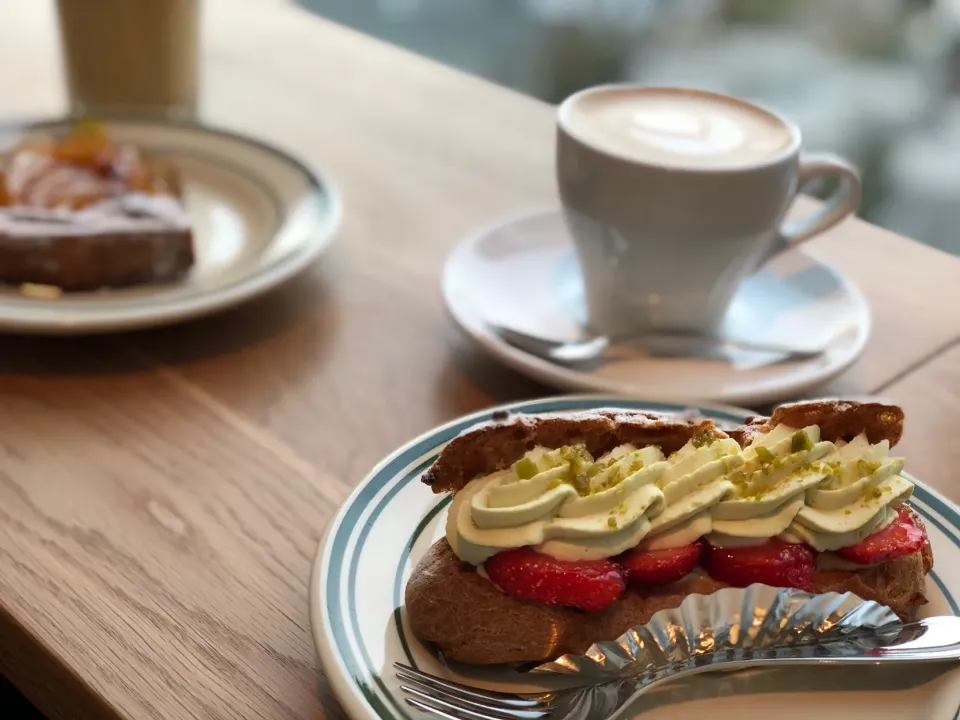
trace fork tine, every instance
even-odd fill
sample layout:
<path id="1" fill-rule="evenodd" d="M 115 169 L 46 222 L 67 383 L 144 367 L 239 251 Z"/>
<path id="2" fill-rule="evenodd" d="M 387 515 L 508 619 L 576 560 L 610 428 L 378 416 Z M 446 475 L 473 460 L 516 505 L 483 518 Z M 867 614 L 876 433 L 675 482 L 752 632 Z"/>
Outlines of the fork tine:
<path id="1" fill-rule="evenodd" d="M 515 708 L 541 708 L 545 706 L 544 698 L 533 694 L 525 695 L 483 690 L 452 681 L 445 680 L 430 674 L 415 669 L 395 661 L 394 666 L 398 677 L 403 680 L 419 683 L 431 689 L 443 690 L 456 697 L 466 697 L 480 702 L 491 701 Z"/>
<path id="2" fill-rule="evenodd" d="M 437 689 L 419 686 L 415 683 L 410 685 L 401 685 L 400 689 L 406 693 L 440 705 L 451 710 L 459 710 L 481 714 L 501 720 L 538 720 L 547 714 L 547 710 L 516 709 L 502 705 L 494 705 L 481 703 L 465 698 L 459 697 Z"/>
<path id="3" fill-rule="evenodd" d="M 528 709 L 533 710 L 542 707 L 546 704 L 538 699 L 486 691 L 439 679 L 398 670 L 395 674 L 400 680 L 415 684 L 429 691 L 453 698 L 488 706 L 516 709 Z"/>
<path id="4" fill-rule="evenodd" d="M 410 684 L 410 689 L 415 692 L 425 692 L 429 698 L 438 697 L 442 699 L 448 699 L 456 704 L 468 706 L 483 710 L 509 712 L 512 717 L 539 718 L 549 709 L 548 703 L 521 699 L 517 701 L 523 704 L 505 702 L 499 698 L 489 698 L 481 696 L 471 696 L 451 691 L 443 687 L 435 685 L 429 685 L 420 680 L 404 677 L 398 672 L 397 677 Z M 401 688 L 407 688 L 403 684 Z"/>
<path id="5" fill-rule="evenodd" d="M 414 698 L 406 697 L 405 699 L 408 704 L 431 715 L 443 718 L 443 720 L 465 720 L 465 718 L 445 711 L 439 708 L 436 708 L 429 704 Z M 470 720 L 474 720 L 472 717 Z"/>
<path id="6" fill-rule="evenodd" d="M 509 716 L 482 712 L 463 707 L 456 706 L 437 698 L 432 698 L 422 695 L 418 697 L 405 697 L 406 703 L 439 716 L 448 720 L 503 720 Z"/>

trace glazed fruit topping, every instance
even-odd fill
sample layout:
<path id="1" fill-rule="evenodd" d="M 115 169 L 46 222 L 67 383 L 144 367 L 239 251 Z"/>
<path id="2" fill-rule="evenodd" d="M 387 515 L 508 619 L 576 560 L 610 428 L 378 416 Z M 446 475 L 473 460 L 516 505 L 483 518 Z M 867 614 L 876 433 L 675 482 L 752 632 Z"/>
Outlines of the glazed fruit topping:
<path id="1" fill-rule="evenodd" d="M 690 545 L 669 549 L 644 551 L 639 549 L 629 551 L 620 557 L 618 561 L 630 582 L 654 585 L 666 585 L 680 580 L 695 568 L 703 551 L 703 542 L 699 541 Z"/>
<path id="2" fill-rule="evenodd" d="M 702 540 L 683 547 L 652 551 L 635 549 L 609 560 L 565 561 L 540 553 L 529 547 L 504 551 L 487 560 L 485 568 L 490 580 L 505 593 L 520 600 L 576 608 L 587 611 L 601 611 L 616 601 L 624 591 L 626 582 L 659 586 L 679 581 L 700 564 L 712 578 L 736 587 L 745 587 L 754 583 L 812 591 L 816 562 L 816 552 L 808 546 L 772 539 L 759 546 L 714 548 Z M 923 528 L 909 509 L 901 507 L 894 522 L 855 545 L 837 551 L 838 555 L 849 561 L 866 565 L 882 563 L 919 551 L 928 540 Z"/>
<path id="3" fill-rule="evenodd" d="M 857 544 L 838 550 L 836 554 L 849 561 L 862 564 L 877 564 L 918 552 L 927 540 L 924 530 L 916 521 L 912 513 L 906 508 L 899 508 L 896 520 L 885 528 L 869 536 Z"/>
<path id="4" fill-rule="evenodd" d="M 6 156 L 0 172 L 0 207 L 11 206 L 66 210 L 80 210 L 108 198 L 132 191 L 158 195 L 170 194 L 174 191 L 162 173 L 150 169 L 136 147 L 115 142 L 99 124 L 86 122 L 79 124 L 63 138 L 28 138 Z"/>
<path id="5" fill-rule="evenodd" d="M 623 573 L 617 565 L 608 560 L 580 561 L 563 561 L 537 552 L 528 546 L 499 553 L 486 561 L 485 568 L 490 580 L 506 594 L 521 600 L 578 608 L 587 611 L 597 611 L 606 608 L 619 598 L 625 587 Z"/>
<path id="6" fill-rule="evenodd" d="M 770 586 L 792 588 L 809 591 L 813 591 L 813 579 L 816 566 L 816 555 L 812 549 L 804 545 L 790 544 L 778 539 L 772 539 L 761 545 L 743 547 L 717 548 L 708 546 L 704 554 L 703 566 L 713 578 L 737 587 L 745 587 L 754 583 L 762 583 Z"/>

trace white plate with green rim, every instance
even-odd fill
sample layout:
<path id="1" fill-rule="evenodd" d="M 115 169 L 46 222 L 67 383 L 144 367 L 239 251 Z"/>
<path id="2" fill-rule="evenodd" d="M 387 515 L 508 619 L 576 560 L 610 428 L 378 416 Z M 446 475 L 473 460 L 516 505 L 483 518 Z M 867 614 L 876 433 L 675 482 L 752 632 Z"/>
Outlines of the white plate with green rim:
<path id="1" fill-rule="evenodd" d="M 331 245 L 341 221 L 340 195 L 330 181 L 289 154 L 262 141 L 232 132 L 194 123 L 112 118 L 102 123 L 116 141 L 133 144 L 174 164 L 179 170 L 193 232 L 196 263 L 187 276 L 176 282 L 88 292 L 72 292 L 49 298 L 25 296 L 18 288 L 0 286 L 0 331 L 52 335 L 73 335 L 124 331 L 179 322 L 222 310 L 261 295 L 307 267 Z M 74 123 L 68 119 L 0 124 L 0 152 L 8 150 L 26 134 L 48 134 L 64 131 Z"/>
<path id="2" fill-rule="evenodd" d="M 355 490 L 330 524 L 317 555 L 310 584 L 310 608 L 313 636 L 324 672 L 340 702 L 353 720 L 395 720 L 422 717 L 405 703 L 392 669 L 394 661 L 404 662 L 436 674 L 485 687 L 519 691 L 533 688 L 520 676 L 506 669 L 449 669 L 410 632 L 402 605 L 404 584 L 416 562 L 442 534 L 449 497 L 435 495 L 418 480 L 448 442 L 465 429 L 488 418 L 498 409 L 529 413 L 576 411 L 604 407 L 680 412 L 691 406 L 596 396 L 569 396 L 517 403 L 476 413 L 431 430 L 385 458 Z M 646 720 L 702 716 L 717 720 L 743 720 L 747 713 L 788 719 L 869 717 L 896 720 L 955 720 L 960 704 L 960 669 L 898 668 L 892 672 L 882 669 L 799 672 L 795 669 L 705 676 L 656 691 L 637 702 L 625 717 L 642 716 Z M 928 603 L 920 615 L 960 615 L 960 509 L 912 477 L 917 486 L 912 504 L 925 520 L 935 557 L 935 567 L 927 582 Z M 696 409 L 722 426 L 738 425 L 749 412 L 732 407 L 699 405 Z"/>

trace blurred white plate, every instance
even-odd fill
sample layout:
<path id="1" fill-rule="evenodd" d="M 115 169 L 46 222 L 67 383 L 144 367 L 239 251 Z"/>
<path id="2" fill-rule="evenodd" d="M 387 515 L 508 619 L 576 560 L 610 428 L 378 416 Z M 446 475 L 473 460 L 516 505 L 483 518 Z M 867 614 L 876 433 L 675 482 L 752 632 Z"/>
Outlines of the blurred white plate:
<path id="1" fill-rule="evenodd" d="M 435 428 L 384 458 L 359 486 L 332 519 L 316 557 L 310 588 L 310 611 L 313 636 L 326 678 L 352 720 L 395 720 L 424 717 L 407 706 L 391 665 L 398 660 L 438 675 L 494 689 L 522 691 L 536 689 L 529 682 L 547 682 L 542 678 L 533 679 L 503 668 L 446 667 L 411 631 L 403 609 L 403 588 L 415 564 L 442 534 L 450 495 L 435 495 L 419 480 L 449 441 L 468 427 L 491 418 L 494 407 Z M 953 665 L 934 667 L 781 669 L 707 675 L 663 687 L 638 700 L 622 717 L 655 720 L 702 717 L 714 720 L 741 720 L 753 716 L 789 720 L 867 718 L 874 720 L 954 720 L 960 701 L 960 668 Z M 927 579 L 927 604 L 919 615 L 960 615 L 960 509 L 912 477 L 917 486 L 911 504 L 925 521 L 936 565 Z M 509 411 L 531 413 L 560 412 L 612 407 L 671 412 L 687 411 L 688 406 L 606 397 L 570 396 L 503 405 Z M 712 405 L 696 408 L 723 428 L 741 424 L 748 411 Z"/>
<path id="2" fill-rule="evenodd" d="M 801 347 L 826 346 L 826 352 L 815 358 L 789 362 L 772 362 L 773 356 L 754 352 L 737 352 L 722 360 L 637 357 L 592 367 L 557 365 L 507 344 L 488 328 L 488 322 L 553 339 L 579 339 L 585 322 L 585 306 L 582 283 L 570 237 L 559 210 L 552 209 L 509 218 L 482 230 L 459 245 L 448 258 L 443 275 L 443 294 L 452 318 L 479 346 L 510 367 L 544 383 L 566 390 L 591 391 L 658 399 L 707 400 L 754 405 L 790 398 L 835 376 L 849 366 L 863 350 L 870 331 L 870 314 L 860 291 L 838 271 L 795 249 L 782 253 L 743 283 L 727 314 L 724 331 L 727 337 Z"/>
<path id="3" fill-rule="evenodd" d="M 133 120 L 113 120 L 105 123 L 111 136 L 172 161 L 181 171 L 184 195 L 193 225 L 196 264 L 187 276 L 178 282 L 61 295 L 53 299 L 26 297 L 15 288 L 0 287 L 0 331 L 40 334 L 80 334 L 113 332 L 174 323 L 225 309 L 261 294 L 288 279 L 314 261 L 330 245 L 340 224 L 341 206 L 337 191 L 329 182 L 286 153 L 261 141 L 201 125 Z M 5 151 L 22 137 L 26 126 L 33 132 L 51 132 L 66 127 L 69 121 L 63 120 L 12 124 L 0 128 L 0 151 Z"/>

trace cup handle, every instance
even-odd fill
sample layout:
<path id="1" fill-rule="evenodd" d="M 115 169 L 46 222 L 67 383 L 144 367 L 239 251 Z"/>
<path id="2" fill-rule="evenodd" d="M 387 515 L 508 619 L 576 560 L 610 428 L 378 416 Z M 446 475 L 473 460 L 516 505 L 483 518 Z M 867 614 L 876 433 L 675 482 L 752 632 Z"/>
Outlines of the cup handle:
<path id="1" fill-rule="evenodd" d="M 838 156 L 827 153 L 816 153 L 801 155 L 798 176 L 798 192 L 810 181 L 819 176 L 830 175 L 838 177 L 839 185 L 837 189 L 824 203 L 820 210 L 807 217 L 787 223 L 781 228 L 777 251 L 804 241 L 817 234 L 824 232 L 855 212 L 859 206 L 861 198 L 861 180 L 858 170 L 852 165 Z"/>

